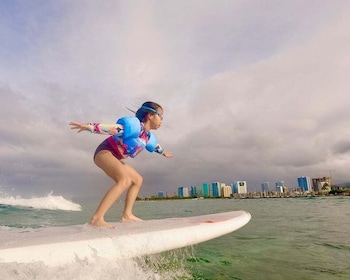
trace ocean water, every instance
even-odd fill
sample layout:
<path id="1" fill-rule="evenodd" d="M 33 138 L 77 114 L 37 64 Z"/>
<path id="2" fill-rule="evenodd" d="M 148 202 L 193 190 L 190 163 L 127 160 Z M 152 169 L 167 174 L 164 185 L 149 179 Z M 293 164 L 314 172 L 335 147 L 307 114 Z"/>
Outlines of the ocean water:
<path id="1" fill-rule="evenodd" d="M 21 264 L 13 263 L 0 265 L 0 279 L 153 279 L 213 279 L 217 280 L 230 279 L 326 279 L 350 279 L 350 197 L 332 197 L 330 198 L 289 198 L 267 199 L 214 199 L 151 201 L 140 201 L 135 204 L 135 214 L 144 219 L 152 219 L 191 216 L 238 210 L 245 210 L 251 213 L 252 219 L 246 226 L 230 234 L 195 246 L 155 255 L 129 260 L 114 262 L 98 259 L 93 263 L 79 262 L 58 268 L 49 268 L 41 263 Z M 0 197 L 0 234 L 9 234 L 13 231 L 34 228 L 83 224 L 88 222 L 99 201 L 69 201 L 63 197 L 50 194 L 46 196 L 26 199 L 2 195 Z M 107 221 L 119 221 L 123 207 L 123 202 L 117 202 L 106 217 Z"/>

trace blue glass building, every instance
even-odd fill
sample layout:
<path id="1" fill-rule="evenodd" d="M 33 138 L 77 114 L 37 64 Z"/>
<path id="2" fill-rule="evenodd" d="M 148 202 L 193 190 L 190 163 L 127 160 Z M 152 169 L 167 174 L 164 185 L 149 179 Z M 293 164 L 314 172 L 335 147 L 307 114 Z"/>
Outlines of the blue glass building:
<path id="1" fill-rule="evenodd" d="M 202 194 L 205 198 L 206 197 L 210 196 L 210 185 L 207 183 L 203 183 L 202 186 Z"/>
<path id="2" fill-rule="evenodd" d="M 221 196 L 221 192 L 220 187 L 221 189 L 221 184 L 218 182 L 213 182 L 212 185 L 213 197 L 219 197 Z"/>
<path id="3" fill-rule="evenodd" d="M 184 198 L 184 194 L 183 190 L 184 188 L 183 187 L 179 187 L 178 190 L 178 197 L 182 198 L 183 196 Z"/>
<path id="4" fill-rule="evenodd" d="M 309 177 L 308 177 L 303 176 L 298 178 L 298 186 L 300 187 L 301 191 L 306 192 L 311 192 L 312 190 L 311 178 Z"/>
<path id="5" fill-rule="evenodd" d="M 158 193 L 158 197 L 161 198 L 165 197 L 164 196 L 164 192 L 163 191 L 159 191 Z"/>
<path id="6" fill-rule="evenodd" d="M 195 186 L 191 186 L 190 195 L 192 197 L 197 197 L 198 196 L 197 187 Z"/>

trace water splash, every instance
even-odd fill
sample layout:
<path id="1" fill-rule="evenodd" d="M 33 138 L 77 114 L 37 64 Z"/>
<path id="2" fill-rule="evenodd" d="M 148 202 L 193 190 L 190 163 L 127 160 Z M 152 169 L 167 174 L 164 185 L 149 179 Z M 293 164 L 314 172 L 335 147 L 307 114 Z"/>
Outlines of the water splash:
<path id="1" fill-rule="evenodd" d="M 168 280 L 175 279 L 192 279 L 190 271 L 190 264 L 188 260 L 194 258 L 194 251 L 193 246 L 189 246 L 184 248 L 173 250 L 157 254 L 135 258 L 137 265 L 145 271 L 150 271 L 159 278 L 153 278 L 156 279 Z"/>
<path id="2" fill-rule="evenodd" d="M 0 279 L 35 279 L 39 280 L 56 279 L 74 279 L 79 280 L 107 279 L 129 280 L 131 279 L 148 280 L 193 279 L 187 270 L 186 265 L 186 260 L 192 253 L 192 248 L 181 249 L 155 255 L 115 261 L 111 261 L 101 258 L 96 258 L 94 262 L 90 262 L 82 260 L 76 261 L 75 263 L 58 267 L 48 267 L 41 263 L 33 263 L 23 264 L 13 263 L 1 264 Z"/>
<path id="3" fill-rule="evenodd" d="M 78 211 L 81 211 L 81 205 L 73 202 L 66 199 L 62 196 L 56 196 L 50 193 L 46 196 L 41 197 L 23 198 L 19 196 L 10 196 L 3 193 L 0 196 L 0 204 L 5 205 L 19 207 L 25 207 L 37 209 L 54 210 Z"/>

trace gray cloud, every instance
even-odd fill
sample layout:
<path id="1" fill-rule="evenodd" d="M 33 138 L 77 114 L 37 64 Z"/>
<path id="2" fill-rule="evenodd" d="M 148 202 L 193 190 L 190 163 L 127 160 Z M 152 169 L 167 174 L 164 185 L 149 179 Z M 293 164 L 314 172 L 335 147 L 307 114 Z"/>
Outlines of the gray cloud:
<path id="1" fill-rule="evenodd" d="M 349 87 L 348 77 L 350 62 L 348 53 L 349 7 L 346 1 L 295 1 L 291 2 L 229 1 L 166 1 L 152 2 L 106 1 L 97 5 L 94 1 L 48 1 L 40 5 L 35 2 L 16 5 L 0 3 L 0 33 L 5 43 L 0 46 L 0 100 L 2 108 L 0 112 L 0 187 L 15 188 L 18 193 L 45 194 L 51 191 L 75 196 L 103 193 L 111 183 L 93 163 L 91 154 L 104 136 L 73 133 L 67 123 L 72 120 L 110 123 L 129 112 L 125 107 L 137 108 L 145 100 L 155 100 L 164 106 L 165 116 L 162 128 L 155 132 L 162 146 L 174 152 L 175 157 L 169 160 L 146 152 L 129 161 L 146 179 L 140 195 L 150 195 L 162 190 L 172 194 L 180 185 L 187 186 L 213 181 L 231 182 L 235 180 L 247 180 L 249 188 L 258 190 L 261 182 L 283 180 L 290 186 L 296 186 L 298 176 L 327 176 L 324 170 L 336 170 L 333 179 L 337 182 L 348 181 L 349 147 L 348 93 Z"/>
<path id="2" fill-rule="evenodd" d="M 338 142 L 333 145 L 333 149 L 332 149 L 335 154 L 346 154 L 350 152 L 350 141 L 348 140 L 343 140 Z"/>

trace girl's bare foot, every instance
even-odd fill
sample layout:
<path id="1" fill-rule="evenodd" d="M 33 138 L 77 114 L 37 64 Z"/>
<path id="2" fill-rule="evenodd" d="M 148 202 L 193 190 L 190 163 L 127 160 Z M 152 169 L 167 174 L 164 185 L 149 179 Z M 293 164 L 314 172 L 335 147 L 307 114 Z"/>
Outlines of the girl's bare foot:
<path id="1" fill-rule="evenodd" d="M 97 227 L 105 227 L 109 229 L 113 229 L 116 227 L 104 221 L 104 219 L 91 219 L 90 223 L 89 224 L 89 225 Z"/>
<path id="2" fill-rule="evenodd" d="M 132 214 L 130 215 L 125 215 L 125 213 L 121 220 L 122 223 L 128 222 L 132 222 L 143 221 L 143 220 L 137 217 Z"/>

